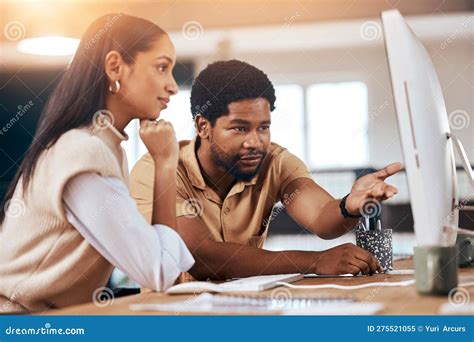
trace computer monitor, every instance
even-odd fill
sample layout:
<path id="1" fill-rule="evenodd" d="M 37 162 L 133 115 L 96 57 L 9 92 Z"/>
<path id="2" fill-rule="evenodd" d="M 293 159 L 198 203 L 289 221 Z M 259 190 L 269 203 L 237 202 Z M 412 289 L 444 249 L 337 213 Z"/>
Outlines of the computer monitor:
<path id="1" fill-rule="evenodd" d="M 450 139 L 450 131 L 449 122 L 441 87 L 428 53 L 407 24 L 398 10 L 392 10 L 381 13 L 386 50 L 397 117 L 413 215 L 417 245 L 453 245 L 456 240 L 456 230 L 447 231 L 445 227 L 458 227 L 458 201 L 455 158 L 453 152 L 453 139 Z"/>

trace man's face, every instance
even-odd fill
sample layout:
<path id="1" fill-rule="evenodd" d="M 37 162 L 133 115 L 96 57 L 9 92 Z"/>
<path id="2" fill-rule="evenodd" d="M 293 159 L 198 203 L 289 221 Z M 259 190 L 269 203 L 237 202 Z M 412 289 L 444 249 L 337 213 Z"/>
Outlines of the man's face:
<path id="1" fill-rule="evenodd" d="M 222 167 L 237 179 L 242 180 L 249 180 L 256 175 L 265 156 L 270 142 L 270 106 L 268 101 L 263 98 L 257 98 L 233 102 L 228 105 L 229 113 L 217 119 L 215 125 L 211 130 L 209 138 L 210 144 L 211 157 L 214 163 Z"/>

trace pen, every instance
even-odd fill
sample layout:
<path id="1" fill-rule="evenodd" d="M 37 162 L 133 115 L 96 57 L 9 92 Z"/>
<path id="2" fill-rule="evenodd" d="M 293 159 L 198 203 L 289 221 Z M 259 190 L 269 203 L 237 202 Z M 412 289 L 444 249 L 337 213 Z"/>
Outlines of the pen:
<path id="1" fill-rule="evenodd" d="M 378 220 L 377 221 L 377 228 L 376 226 L 377 231 L 381 232 L 381 223 L 380 219 Z"/>
<path id="2" fill-rule="evenodd" d="M 366 230 L 370 231 L 371 229 L 370 223 L 370 219 L 369 216 L 365 216 L 365 224 Z"/>

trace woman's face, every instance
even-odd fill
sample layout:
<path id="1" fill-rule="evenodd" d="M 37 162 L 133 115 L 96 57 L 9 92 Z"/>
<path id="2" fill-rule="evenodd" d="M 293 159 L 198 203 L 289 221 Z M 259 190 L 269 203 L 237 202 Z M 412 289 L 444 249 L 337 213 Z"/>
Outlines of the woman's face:
<path id="1" fill-rule="evenodd" d="M 175 49 L 168 35 L 164 34 L 159 37 L 148 51 L 136 53 L 134 64 L 125 66 L 120 81 L 120 93 L 122 103 L 130 112 L 133 118 L 156 120 L 159 116 L 161 111 L 166 108 L 171 96 L 176 94 L 178 90 L 177 84 L 172 74 L 173 68 L 176 62 L 176 54 Z"/>

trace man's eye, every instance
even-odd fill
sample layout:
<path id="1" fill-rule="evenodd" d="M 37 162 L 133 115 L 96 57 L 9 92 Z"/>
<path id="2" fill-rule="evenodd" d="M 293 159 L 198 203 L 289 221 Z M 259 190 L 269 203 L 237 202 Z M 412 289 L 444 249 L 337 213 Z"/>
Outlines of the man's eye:
<path id="1" fill-rule="evenodd" d="M 265 131 L 270 129 L 270 126 L 268 125 L 264 125 L 266 126 L 261 126 L 260 129 L 261 131 Z"/>
<path id="2" fill-rule="evenodd" d="M 244 132 L 245 130 L 245 128 L 243 127 L 235 127 L 233 128 L 232 129 L 239 132 Z"/>

